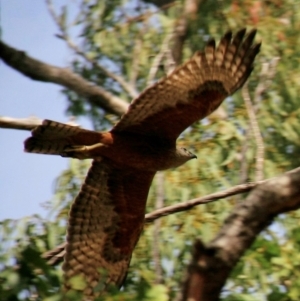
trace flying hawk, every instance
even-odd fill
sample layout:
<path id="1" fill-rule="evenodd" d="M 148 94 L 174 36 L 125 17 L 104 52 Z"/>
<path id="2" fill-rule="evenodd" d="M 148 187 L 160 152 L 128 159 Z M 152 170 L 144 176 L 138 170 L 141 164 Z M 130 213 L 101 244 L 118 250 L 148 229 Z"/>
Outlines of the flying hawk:
<path id="1" fill-rule="evenodd" d="M 46 120 L 32 131 L 32 136 L 25 141 L 25 152 L 50 154 L 81 159 L 92 158 L 93 162 L 82 187 L 71 208 L 68 223 L 66 252 L 63 265 L 66 291 L 72 288 L 72 277 L 81 276 L 86 285 L 82 293 L 90 300 L 96 295 L 95 288 L 100 281 L 104 285 L 113 284 L 120 286 L 125 278 L 133 250 L 140 236 L 143 226 L 147 196 L 153 177 L 157 171 L 178 167 L 196 156 L 184 148 L 176 147 L 176 140 L 180 133 L 196 121 L 205 117 L 215 110 L 227 96 L 231 95 L 245 83 L 253 68 L 253 62 L 260 49 L 260 44 L 252 44 L 257 30 L 251 30 L 247 36 L 244 28 L 233 36 L 231 32 L 226 33 L 216 48 L 214 39 L 208 42 L 203 52 L 197 52 L 192 58 L 169 75 L 148 88 L 133 100 L 127 112 L 110 132 L 97 132 Z"/>

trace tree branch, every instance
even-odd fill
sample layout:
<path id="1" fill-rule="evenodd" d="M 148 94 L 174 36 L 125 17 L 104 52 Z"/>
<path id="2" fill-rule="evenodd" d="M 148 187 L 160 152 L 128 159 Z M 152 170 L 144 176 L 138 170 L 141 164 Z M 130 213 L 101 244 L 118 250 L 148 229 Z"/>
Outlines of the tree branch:
<path id="1" fill-rule="evenodd" d="M 70 70 L 69 69 L 57 67 L 49 64 L 44 63 L 29 56 L 24 52 L 11 47 L 0 40 L 0 58 L 9 66 L 34 80 L 46 82 L 50 82 L 58 84 L 74 91 L 80 95 L 85 96 L 90 103 L 94 104 L 111 113 L 121 116 L 127 111 L 128 104 L 120 98 L 115 96 L 109 92 L 84 79 Z"/>
<path id="2" fill-rule="evenodd" d="M 97 68 L 106 74 L 106 75 L 114 80 L 120 84 L 123 88 L 132 98 L 136 98 L 139 94 L 130 83 L 126 82 L 124 78 L 123 77 L 111 72 L 102 65 L 100 64 L 95 60 L 87 56 L 86 53 L 79 49 L 79 48 L 71 39 L 66 30 L 66 26 L 64 26 L 56 14 L 51 0 L 46 0 L 47 5 L 50 13 L 53 19 L 61 31 L 63 36 L 59 36 L 64 40 L 65 40 L 69 47 L 75 51 L 75 53 L 79 55 L 89 62 L 96 68 Z"/>
<path id="3" fill-rule="evenodd" d="M 173 37 L 174 35 L 174 33 L 172 32 L 168 34 L 167 34 L 163 41 L 159 52 L 154 58 L 151 66 L 149 72 L 146 86 L 149 86 L 154 83 L 153 82 L 162 60 L 166 55 L 169 51 L 169 43 Z M 169 73 L 169 70 L 167 70 L 167 73 Z"/>
<path id="4" fill-rule="evenodd" d="M 38 126 L 39 125 L 41 125 L 43 120 L 33 116 L 32 117 L 19 119 L 15 118 L 5 117 L 0 117 L 0 128 L 15 129 L 21 130 L 25 130 L 29 131 Z"/>
<path id="5" fill-rule="evenodd" d="M 193 20 L 197 18 L 197 13 L 199 10 L 202 1 L 194 0 L 185 0 L 182 14 L 178 21 L 174 29 L 174 43 L 172 49 L 172 55 L 174 60 L 176 64 L 177 65 L 181 64 L 182 60 L 182 55 L 184 43 L 186 39 L 188 31 L 189 23 Z"/>
<path id="6" fill-rule="evenodd" d="M 0 117 L 0 128 L 15 129 L 21 130 L 25 130 L 29 131 L 42 124 L 43 120 L 37 117 L 33 116 L 26 118 L 18 118 L 4 117 Z M 69 121 L 66 124 L 74 126 L 78 126 L 80 125 L 75 122 L 75 117 L 71 117 Z"/>
<path id="7" fill-rule="evenodd" d="M 139 35 L 136 39 L 135 43 L 133 44 L 135 45 L 133 51 L 133 60 L 132 60 L 130 77 L 129 81 L 132 86 L 135 90 L 136 88 L 136 84 L 139 72 L 140 54 L 142 50 L 143 44 L 143 37 Z"/>
<path id="8" fill-rule="evenodd" d="M 251 137 L 251 131 L 249 126 L 248 126 L 244 134 L 244 140 L 242 141 L 241 154 L 240 163 L 241 161 L 240 171 L 239 184 L 242 184 L 248 182 L 249 175 L 248 172 L 248 164 L 247 157 L 246 157 L 249 145 L 249 141 Z"/>
<path id="9" fill-rule="evenodd" d="M 255 111 L 253 106 L 251 100 L 248 88 L 248 84 L 246 83 L 242 89 L 242 93 L 246 108 L 248 113 L 250 124 L 252 131 L 252 133 L 256 142 L 256 161 L 255 176 L 255 180 L 258 181 L 262 180 L 264 177 L 264 143 L 259 127 L 256 117 Z"/>
<path id="10" fill-rule="evenodd" d="M 187 270 L 187 275 L 184 283 L 182 296 L 180 300 L 188 300 L 217 301 L 227 278 L 239 259 L 254 241 L 257 235 L 265 228 L 272 223 L 274 219 L 278 214 L 293 210 L 300 208 L 300 172 L 299 168 L 297 172 L 286 174 L 270 180 L 262 185 L 260 185 L 252 191 L 245 201 L 238 204 L 230 215 L 225 221 L 221 230 L 215 238 L 206 247 L 201 241 L 197 240 L 194 246 L 193 258 Z"/>
<path id="11" fill-rule="evenodd" d="M 252 103 L 247 83 L 243 86 L 242 93 L 243 97 L 249 118 L 250 127 L 255 140 L 257 149 L 256 152 L 256 160 L 255 177 L 255 181 L 261 181 L 264 177 L 264 143 L 263 138 L 261 134 L 256 116 L 258 109 L 258 105 L 264 92 L 268 89 L 275 75 L 276 71 L 276 67 L 280 58 L 276 57 L 270 62 L 262 64 L 262 69 L 260 74 L 259 83 L 256 88 L 254 94 L 254 106 Z M 247 163 L 243 157 L 241 161 Z M 246 148 L 244 153 L 245 155 L 247 150 Z M 246 141 L 248 137 L 248 133 L 246 139 Z"/>
<path id="12" fill-rule="evenodd" d="M 163 276 L 161 264 L 160 252 L 159 241 L 161 224 L 161 220 L 154 220 L 153 235 L 152 250 L 152 254 L 155 272 L 155 284 L 159 284 L 163 283 Z M 156 201 L 155 208 L 158 209 L 162 208 L 164 204 L 164 173 L 161 171 L 157 173 L 156 178 Z"/>
<path id="13" fill-rule="evenodd" d="M 259 82 L 255 90 L 254 97 L 254 104 L 257 105 L 261 98 L 264 92 L 268 90 L 268 89 L 272 83 L 272 81 L 276 74 L 276 68 L 280 59 L 279 57 L 274 57 L 271 61 L 263 63 Z"/>

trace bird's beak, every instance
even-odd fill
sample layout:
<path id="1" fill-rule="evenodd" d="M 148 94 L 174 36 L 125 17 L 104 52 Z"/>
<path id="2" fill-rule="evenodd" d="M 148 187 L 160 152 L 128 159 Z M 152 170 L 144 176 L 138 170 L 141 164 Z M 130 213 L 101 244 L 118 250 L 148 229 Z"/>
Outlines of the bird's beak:
<path id="1" fill-rule="evenodd" d="M 194 153 L 192 159 L 197 159 L 197 157 Z"/>

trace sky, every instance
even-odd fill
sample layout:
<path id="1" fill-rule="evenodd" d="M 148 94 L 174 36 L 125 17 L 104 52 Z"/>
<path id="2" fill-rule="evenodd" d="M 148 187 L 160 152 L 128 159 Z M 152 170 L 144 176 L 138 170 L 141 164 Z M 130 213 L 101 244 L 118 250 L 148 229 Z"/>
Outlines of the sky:
<path id="1" fill-rule="evenodd" d="M 23 141 L 30 136 L 30 131 L 24 131 L 0 128 L 0 221 L 6 219 L 17 219 L 34 214 L 39 214 L 45 217 L 47 213 L 40 205 L 51 198 L 54 191 L 54 180 L 68 165 L 68 160 L 60 157 L 25 153 L 23 149 Z M 45 1 L 37 0 L 0 0 L 0 25 L 2 33 L 1 39 L 9 45 L 23 51 L 33 57 L 53 65 L 64 67 L 68 66 L 72 56 L 72 51 L 68 49 L 63 41 L 54 36 L 59 32 L 47 9 Z M 53 84 L 34 81 L 24 76 L 6 65 L 0 59 L 0 116 L 19 118 L 25 118 L 33 115 L 42 119 L 50 119 L 62 122 L 66 122 L 70 119 L 65 113 L 67 102 L 61 91 L 63 87 Z M 88 123 L 81 119 L 77 122 L 83 126 Z"/>

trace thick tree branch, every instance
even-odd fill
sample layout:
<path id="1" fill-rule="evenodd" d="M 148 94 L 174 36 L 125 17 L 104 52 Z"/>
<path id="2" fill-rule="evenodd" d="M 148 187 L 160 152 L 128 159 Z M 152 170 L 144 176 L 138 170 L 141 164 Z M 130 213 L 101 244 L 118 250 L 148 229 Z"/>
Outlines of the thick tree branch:
<path id="1" fill-rule="evenodd" d="M 84 79 L 67 68 L 62 68 L 47 64 L 30 57 L 24 52 L 11 47 L 0 40 L 0 58 L 9 66 L 34 80 L 46 82 L 50 82 L 58 84 L 74 91 L 80 95 L 85 96 L 89 102 L 100 107 L 106 111 L 120 116 L 126 112 L 128 107 L 128 104 L 120 98 L 115 96 L 109 92 Z"/>
<path id="2" fill-rule="evenodd" d="M 258 234 L 273 221 L 278 214 L 293 210 L 300 208 L 300 171 L 298 171 L 275 178 L 255 188 L 246 199 L 245 201 L 238 204 L 230 215 L 225 221 L 221 230 L 213 241 L 206 246 L 200 241 L 196 241 L 194 248 L 193 258 L 188 268 L 187 276 L 185 280 L 181 300 L 189 300 L 214 301 L 219 300 L 219 296 L 227 278 L 234 267 L 240 258 L 253 242 Z"/>

